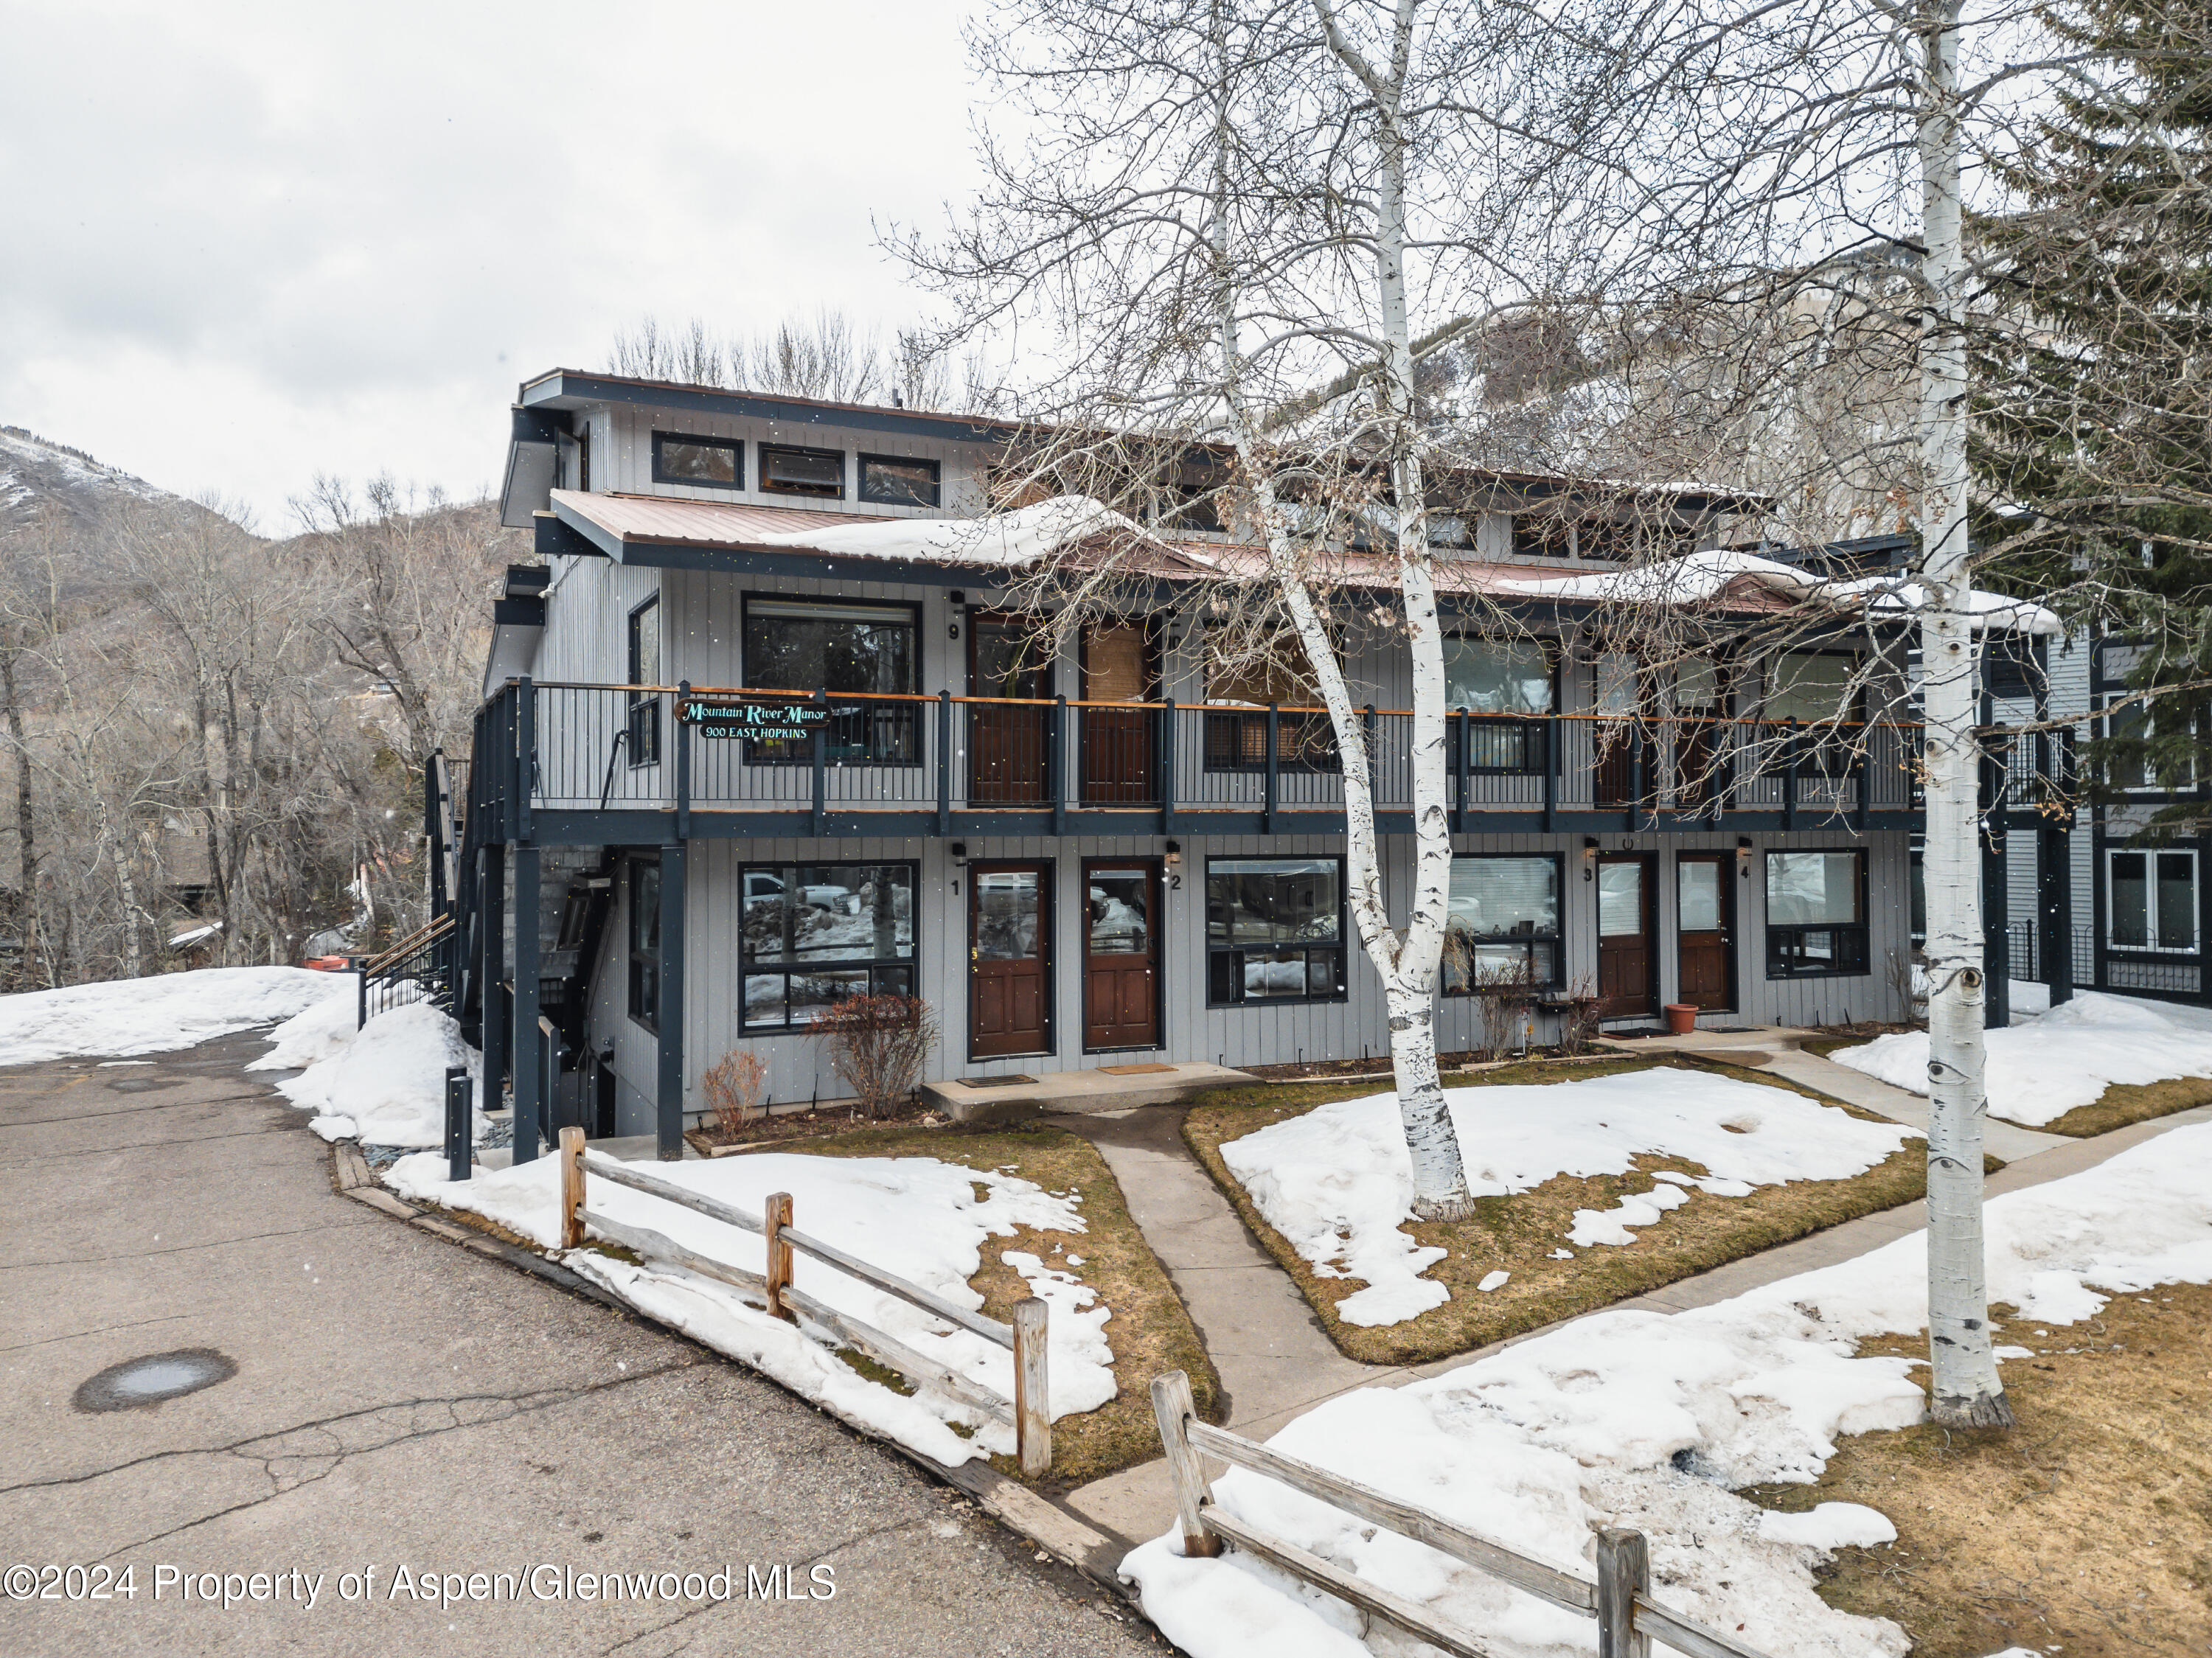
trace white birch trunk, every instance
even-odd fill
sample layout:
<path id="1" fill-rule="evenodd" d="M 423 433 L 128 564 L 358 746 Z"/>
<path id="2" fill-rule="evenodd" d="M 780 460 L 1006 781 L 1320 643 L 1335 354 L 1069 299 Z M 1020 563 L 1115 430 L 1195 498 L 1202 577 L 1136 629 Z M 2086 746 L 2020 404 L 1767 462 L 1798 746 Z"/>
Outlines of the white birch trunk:
<path id="1" fill-rule="evenodd" d="M 1932 1418 L 1945 1426 L 2011 1426 L 2013 1418 L 1994 1360 L 1987 1317 L 1982 1218 L 1984 1074 L 1984 944 L 1979 885 L 1979 744 L 1975 734 L 1976 648 L 1965 609 L 1972 582 L 1967 525 L 1966 264 L 1963 248 L 1957 64 L 1960 0 L 1935 0 L 1929 11 L 1917 139 L 1923 179 L 1928 322 L 1923 337 L 1923 572 L 1929 596 L 1922 619 L 1925 734 L 1925 886 L 1929 983 L 1930 1127 L 1927 1150 L 1928 1258 Z"/>

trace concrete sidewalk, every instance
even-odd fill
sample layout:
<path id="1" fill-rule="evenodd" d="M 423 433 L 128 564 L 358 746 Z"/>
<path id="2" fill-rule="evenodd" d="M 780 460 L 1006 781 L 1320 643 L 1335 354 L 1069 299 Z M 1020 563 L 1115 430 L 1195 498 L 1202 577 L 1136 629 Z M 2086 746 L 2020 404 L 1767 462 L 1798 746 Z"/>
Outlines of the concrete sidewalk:
<path id="1" fill-rule="evenodd" d="M 1168 1271 L 1199 1328 L 1227 1394 L 1229 1427 L 1261 1440 L 1324 1401 L 1362 1387 L 1391 1386 L 1450 1371 L 1560 1326 L 1547 1326 L 1480 1349 L 1414 1367 L 1365 1365 L 1339 1352 L 1292 1280 L 1261 1248 L 1181 1137 L 1182 1109 L 1158 1108 L 1052 1120 L 1097 1143 L 1121 1184 L 1133 1217 Z M 1926 1226 L 1925 1202 L 1915 1200 L 1740 1260 L 1613 1306 L 1672 1313 L 1722 1302 L 1760 1285 L 1856 1257 Z M 2209 1105 L 2083 1139 L 2039 1133 L 1991 1120 L 1990 1149 L 2008 1163 L 1987 1181 L 1990 1196 L 2070 1175 L 2174 1127 L 2212 1120 Z M 1775 1040 L 1792 1033 L 1759 1031 L 1753 1036 L 1705 1033 L 1680 1045 L 1761 1069 L 1924 1128 L 1927 1101 Z M 1157 1459 L 1065 1494 L 1062 1503 L 1116 1541 L 1132 1546 L 1167 1529 L 1174 1505 L 1164 1462 Z M 1626 1052 L 1654 1051 L 1666 1038 L 1623 1045 Z"/>

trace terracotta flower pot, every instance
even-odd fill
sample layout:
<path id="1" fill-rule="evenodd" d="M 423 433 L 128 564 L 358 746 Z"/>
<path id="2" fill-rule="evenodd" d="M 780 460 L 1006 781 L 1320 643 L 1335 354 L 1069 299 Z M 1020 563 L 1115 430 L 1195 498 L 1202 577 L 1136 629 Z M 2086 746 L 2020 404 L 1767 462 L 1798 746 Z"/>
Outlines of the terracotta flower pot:
<path id="1" fill-rule="evenodd" d="M 1698 1008 L 1693 1004 L 1677 1003 L 1666 1005 L 1665 1011 L 1669 1034 L 1678 1035 L 1686 1035 L 1695 1031 Z"/>

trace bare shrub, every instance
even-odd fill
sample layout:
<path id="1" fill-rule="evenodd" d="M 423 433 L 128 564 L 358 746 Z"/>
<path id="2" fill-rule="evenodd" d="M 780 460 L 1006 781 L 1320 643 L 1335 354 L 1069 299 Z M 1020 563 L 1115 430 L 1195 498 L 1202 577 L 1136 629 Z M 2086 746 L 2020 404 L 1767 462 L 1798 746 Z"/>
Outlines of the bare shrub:
<path id="1" fill-rule="evenodd" d="M 828 1046 L 833 1071 L 854 1090 L 864 1114 L 872 1119 L 888 1117 L 915 1096 L 921 1084 L 925 1064 L 939 1037 L 939 1021 L 933 1011 L 920 998 L 893 994 L 858 994 L 838 1000 L 813 1027 L 813 1034 Z"/>
<path id="2" fill-rule="evenodd" d="M 1589 1053 L 1600 1029 L 1601 1003 L 1593 983 L 1588 977 L 1577 981 L 1561 1005 L 1560 1046 L 1564 1054 L 1572 1056 Z"/>
<path id="3" fill-rule="evenodd" d="M 767 1073 L 764 1063 L 750 1049 L 732 1052 L 704 1072 L 701 1084 L 717 1121 L 726 1135 L 734 1139 L 761 1114 Z"/>
<path id="4" fill-rule="evenodd" d="M 1477 1005 L 1479 1022 L 1478 1054 L 1483 1061 L 1501 1061 L 1525 1045 L 1528 1016 L 1534 1005 L 1534 988 L 1528 959 L 1517 955 L 1510 960 L 1476 960 L 1471 963 L 1467 979 Z"/>

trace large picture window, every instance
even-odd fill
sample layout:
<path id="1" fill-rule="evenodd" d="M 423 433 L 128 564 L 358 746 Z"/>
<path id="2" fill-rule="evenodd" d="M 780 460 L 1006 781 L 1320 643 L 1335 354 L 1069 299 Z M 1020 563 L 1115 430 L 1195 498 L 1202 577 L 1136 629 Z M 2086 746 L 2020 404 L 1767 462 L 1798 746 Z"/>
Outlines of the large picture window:
<path id="1" fill-rule="evenodd" d="M 1259 1002 L 1336 1000 L 1346 995 L 1342 859 L 1332 857 L 1302 859 L 1209 859 L 1206 873 L 1206 925 L 1209 962 L 1209 1004 L 1220 1006 Z"/>
<path id="2" fill-rule="evenodd" d="M 2107 943 L 2112 950 L 2195 954 L 2198 950 L 2197 857 L 2194 850 L 2114 850 L 2107 851 Z"/>
<path id="3" fill-rule="evenodd" d="M 1541 641 L 1500 641 L 1451 636 L 1443 641 L 1448 708 L 1493 716 L 1540 716 L 1553 712 L 1554 681 L 1552 654 Z M 1541 769 L 1542 727 L 1507 719 L 1489 719 L 1468 722 L 1467 766 L 1476 773 L 1522 774 Z"/>
<path id="4" fill-rule="evenodd" d="M 1506 981 L 1549 988 L 1562 983 L 1559 923 L 1560 865 L 1553 856 L 1490 856 L 1455 859 L 1451 866 L 1443 969 L 1444 993 L 1462 994 Z"/>
<path id="5" fill-rule="evenodd" d="M 750 598 L 744 603 L 742 648 L 744 684 L 753 689 L 828 692 L 832 702 L 824 741 L 830 763 L 919 764 L 920 728 L 915 703 L 866 701 L 837 704 L 839 693 L 912 694 L 918 683 L 918 618 L 911 606 Z M 811 738 L 793 738 L 747 742 L 750 763 L 811 762 Z"/>
<path id="6" fill-rule="evenodd" d="M 1865 861 L 1862 851 L 1771 851 L 1766 853 L 1766 929 L 1769 979 L 1861 975 L 1869 971 L 1869 938 L 1865 912 Z"/>
<path id="7" fill-rule="evenodd" d="M 659 1029 L 660 867 L 657 859 L 636 859 L 629 864 L 628 1009 L 630 1017 L 650 1029 Z"/>
<path id="8" fill-rule="evenodd" d="M 916 865 L 910 863 L 822 865 L 745 865 L 741 868 L 741 963 L 744 1029 L 749 1032 L 801 1028 L 818 1020 L 836 1000 L 856 993 L 915 993 Z"/>
<path id="9" fill-rule="evenodd" d="M 731 489 L 743 488 L 743 446 L 740 440 L 658 432 L 652 434 L 652 471 L 654 482 Z"/>

